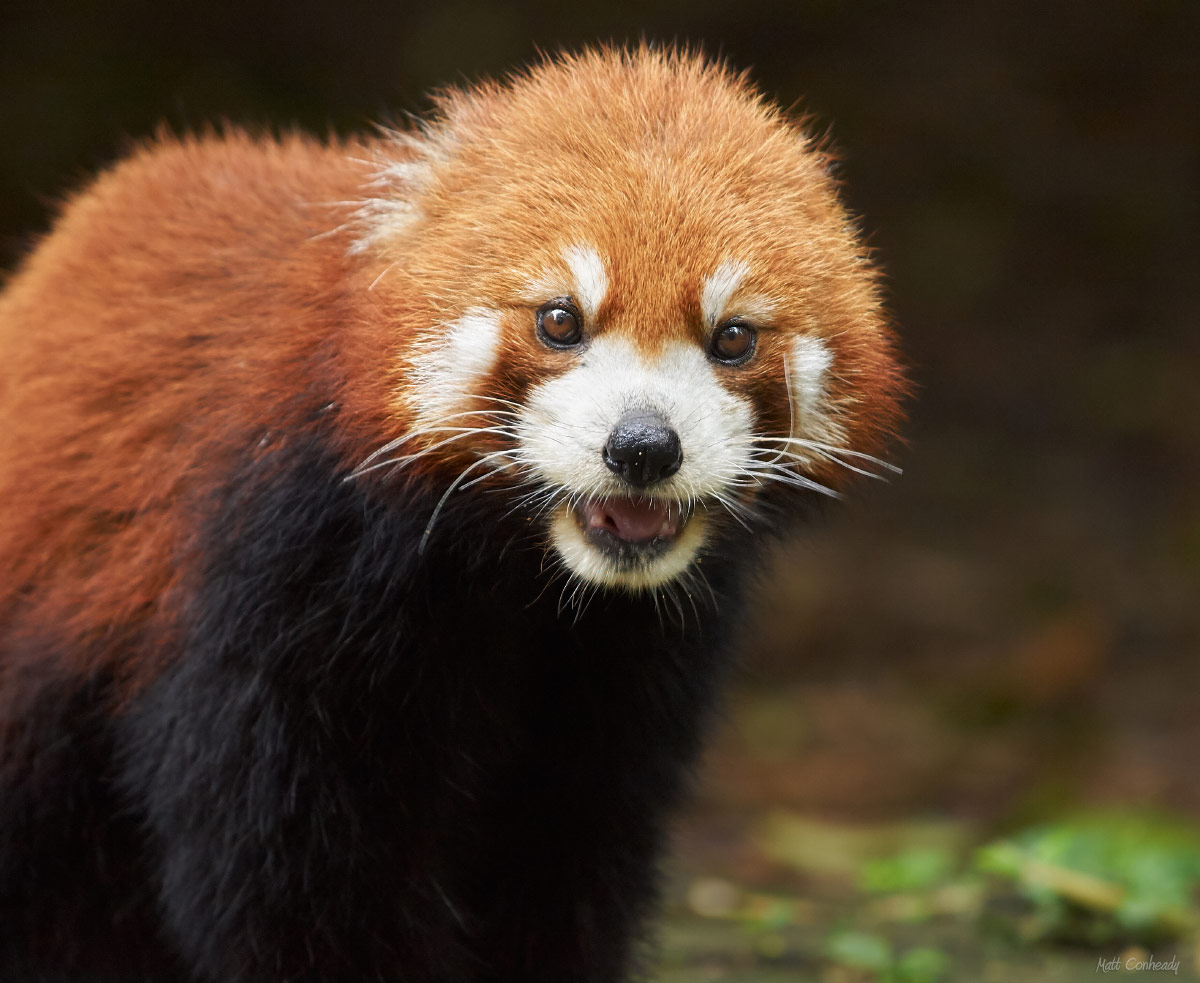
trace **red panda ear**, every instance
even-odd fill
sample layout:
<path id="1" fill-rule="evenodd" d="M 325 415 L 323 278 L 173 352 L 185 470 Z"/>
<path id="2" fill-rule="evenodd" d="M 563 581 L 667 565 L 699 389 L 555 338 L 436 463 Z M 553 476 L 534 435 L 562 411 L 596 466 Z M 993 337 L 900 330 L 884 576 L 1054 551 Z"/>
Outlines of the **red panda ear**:
<path id="1" fill-rule="evenodd" d="M 350 252 L 360 253 L 383 243 L 416 223 L 422 216 L 419 199 L 432 181 L 436 165 L 445 157 L 433 127 L 418 123 L 415 128 L 406 130 L 382 126 L 378 126 L 382 139 L 373 145 L 369 161 L 372 172 L 364 189 L 364 197 L 354 216 L 357 235 Z"/>
<path id="2" fill-rule="evenodd" d="M 422 215 L 419 199 L 431 187 L 438 167 L 451 159 L 457 147 L 495 123 L 499 110 L 508 101 L 500 85 L 489 81 L 464 89 L 449 87 L 432 94 L 433 112 L 427 119 L 414 118 L 408 128 L 378 126 L 382 138 L 375 146 L 371 162 L 374 166 L 374 175 L 357 217 L 362 232 L 351 251 L 360 252 L 385 241 L 414 224 Z"/>

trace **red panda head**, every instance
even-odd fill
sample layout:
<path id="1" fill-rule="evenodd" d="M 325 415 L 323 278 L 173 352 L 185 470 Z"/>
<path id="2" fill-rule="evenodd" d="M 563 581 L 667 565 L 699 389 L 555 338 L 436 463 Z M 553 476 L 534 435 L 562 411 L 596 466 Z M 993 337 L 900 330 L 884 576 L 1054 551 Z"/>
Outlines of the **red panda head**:
<path id="1" fill-rule="evenodd" d="M 900 379 L 878 295 L 876 273 L 827 173 L 828 158 L 803 130 L 725 68 L 686 54 L 646 50 L 593 52 L 549 61 L 510 81 L 442 95 L 436 120 L 380 148 L 379 185 L 361 207 L 356 251 L 378 272 L 373 290 L 395 327 L 391 441 L 366 467 L 402 458 L 447 468 L 459 488 L 475 481 L 506 484 L 525 492 L 520 504 L 543 523 L 550 546 L 572 574 L 588 583 L 631 590 L 653 589 L 686 574 L 718 530 L 753 517 L 763 498 L 794 489 L 834 492 L 847 472 L 866 468 L 896 419 Z"/>

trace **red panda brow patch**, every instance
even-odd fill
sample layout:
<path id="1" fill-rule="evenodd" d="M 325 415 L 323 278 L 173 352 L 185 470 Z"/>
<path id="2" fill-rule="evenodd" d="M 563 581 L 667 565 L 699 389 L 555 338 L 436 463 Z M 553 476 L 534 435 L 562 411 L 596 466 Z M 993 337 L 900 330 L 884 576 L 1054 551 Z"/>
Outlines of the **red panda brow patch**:
<path id="1" fill-rule="evenodd" d="M 715 326 L 728 306 L 732 298 L 749 271 L 748 264 L 742 260 L 727 259 L 721 263 L 711 275 L 704 280 L 701 290 L 701 306 L 705 319 L 710 325 Z"/>
<path id="2" fill-rule="evenodd" d="M 585 243 L 577 243 L 563 249 L 562 254 L 573 278 L 575 288 L 572 295 L 578 302 L 588 320 L 593 321 L 608 292 L 608 279 L 602 259 L 594 247 Z"/>

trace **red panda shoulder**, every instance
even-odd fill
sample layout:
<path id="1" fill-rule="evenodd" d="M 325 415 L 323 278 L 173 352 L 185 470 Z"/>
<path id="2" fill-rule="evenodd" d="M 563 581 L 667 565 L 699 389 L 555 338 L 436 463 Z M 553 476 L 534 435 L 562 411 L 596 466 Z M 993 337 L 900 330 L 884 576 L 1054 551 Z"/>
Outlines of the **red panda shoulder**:
<path id="1" fill-rule="evenodd" d="M 163 603 L 178 577 L 173 558 L 192 529 L 184 497 L 198 498 L 233 449 L 311 424 L 305 394 L 338 389 L 340 331 L 354 316 L 345 224 L 368 171 L 352 148 L 299 136 L 260 139 L 237 131 L 218 136 L 158 140 L 144 147 L 67 201 L 50 235 L 13 278 L 0 301 L 0 416 L 22 424 L 0 430 L 0 555 L 0 595 L 12 609 L 7 618 L 57 628 L 75 639 L 103 633 L 103 624 L 136 624 L 166 616 Z M 104 646 L 67 646 L 104 660 Z"/>

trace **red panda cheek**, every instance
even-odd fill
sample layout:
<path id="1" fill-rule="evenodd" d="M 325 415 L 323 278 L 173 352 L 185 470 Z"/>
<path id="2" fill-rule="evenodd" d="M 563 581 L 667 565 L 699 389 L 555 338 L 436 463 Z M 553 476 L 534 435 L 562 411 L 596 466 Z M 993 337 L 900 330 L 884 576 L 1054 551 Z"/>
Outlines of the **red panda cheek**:
<path id="1" fill-rule="evenodd" d="M 765 336 L 760 334 L 754 357 L 744 365 L 727 367 L 719 366 L 715 370 L 721 383 L 729 392 L 749 403 L 754 409 L 755 427 L 759 432 L 774 435 L 788 435 L 791 414 L 786 362 L 787 348 L 778 334 Z"/>

